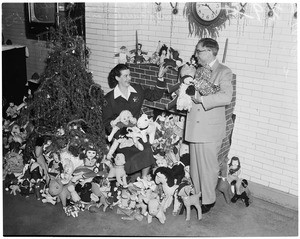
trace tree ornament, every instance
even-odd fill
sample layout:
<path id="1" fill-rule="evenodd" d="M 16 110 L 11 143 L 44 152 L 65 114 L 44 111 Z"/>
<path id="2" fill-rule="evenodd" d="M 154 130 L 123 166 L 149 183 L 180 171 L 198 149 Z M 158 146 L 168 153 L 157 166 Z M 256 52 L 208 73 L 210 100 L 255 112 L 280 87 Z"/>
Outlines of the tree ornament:
<path id="1" fill-rule="evenodd" d="M 161 6 L 161 2 L 158 2 L 160 3 L 155 2 L 156 6 L 156 11 L 159 12 L 162 10 Z"/>
<path id="2" fill-rule="evenodd" d="M 178 9 L 177 6 L 178 8 L 178 3 L 176 2 L 174 7 L 173 5 L 170 1 L 170 4 L 172 8 L 172 14 L 176 15 L 178 13 Z"/>
<path id="3" fill-rule="evenodd" d="M 269 3 L 267 3 L 268 9 L 269 7 L 268 17 L 273 17 L 274 13 L 274 10 L 277 4 L 276 2 L 273 6 L 272 8 Z"/>
<path id="4" fill-rule="evenodd" d="M 297 18 L 297 3 L 295 3 L 294 7 L 295 5 L 295 11 L 293 16 L 296 20 Z"/>

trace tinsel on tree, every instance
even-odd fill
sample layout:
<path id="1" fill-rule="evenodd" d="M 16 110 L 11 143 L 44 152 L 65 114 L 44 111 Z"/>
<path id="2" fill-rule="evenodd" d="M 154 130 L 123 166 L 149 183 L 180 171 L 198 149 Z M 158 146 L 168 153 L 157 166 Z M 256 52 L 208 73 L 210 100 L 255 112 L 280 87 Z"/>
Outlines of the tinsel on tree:
<path id="1" fill-rule="evenodd" d="M 46 65 L 44 73 L 40 77 L 41 83 L 34 95 L 33 100 L 29 102 L 26 110 L 30 121 L 34 123 L 35 131 L 40 135 L 48 135 L 62 140 L 59 147 L 62 147 L 76 136 L 73 134 L 69 134 L 71 127 L 75 125 L 79 125 L 82 135 L 76 135 L 78 147 L 82 147 L 82 143 L 91 143 L 95 145 L 101 155 L 106 151 L 104 127 L 102 120 L 102 108 L 104 99 L 104 95 L 100 86 L 93 81 L 91 72 L 86 69 L 89 54 L 89 50 L 86 46 L 83 38 L 77 35 L 77 28 L 75 23 L 75 19 L 71 19 L 69 15 L 61 19 L 57 29 L 50 30 L 49 42 L 47 44 L 50 48 L 49 55 L 46 61 Z M 58 133 L 59 129 L 63 129 L 63 135 Z"/>

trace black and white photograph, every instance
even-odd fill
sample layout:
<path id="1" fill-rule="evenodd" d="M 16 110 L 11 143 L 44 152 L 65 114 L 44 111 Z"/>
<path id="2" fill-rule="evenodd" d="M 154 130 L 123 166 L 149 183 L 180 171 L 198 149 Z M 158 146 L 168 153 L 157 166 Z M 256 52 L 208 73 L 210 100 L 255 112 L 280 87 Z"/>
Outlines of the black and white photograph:
<path id="1" fill-rule="evenodd" d="M 2 23 L 2 232 L 2 237 L 227 237 L 298 237 L 298 35 L 297 2 L 206 2 L 105 1 L 90 1 L 77 2 L 39 1 L 33 2 L 5 1 L 1 3 Z"/>

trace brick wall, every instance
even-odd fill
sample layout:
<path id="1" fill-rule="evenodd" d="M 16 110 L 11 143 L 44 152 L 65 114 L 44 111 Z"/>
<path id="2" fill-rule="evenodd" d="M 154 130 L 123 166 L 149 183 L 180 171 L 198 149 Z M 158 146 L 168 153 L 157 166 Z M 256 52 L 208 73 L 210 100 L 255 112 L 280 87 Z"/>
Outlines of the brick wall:
<path id="1" fill-rule="evenodd" d="M 298 195 L 297 110 L 297 27 L 296 21 L 293 17 L 294 9 L 294 3 L 277 3 L 273 18 L 268 18 L 266 14 L 268 10 L 266 3 L 248 3 L 244 18 L 236 17 L 227 22 L 225 27 L 219 33 L 217 40 L 221 46 L 218 56 L 220 62 L 223 58 L 224 48 L 227 38 L 229 43 L 226 58 L 226 63 L 237 76 L 238 81 L 236 87 L 236 105 L 234 111 L 236 118 L 229 157 L 238 156 L 242 164 L 242 172 L 241 176 L 253 182 L 293 195 Z M 109 71 L 118 61 L 113 55 L 118 52 L 120 47 L 124 44 L 129 49 L 134 49 L 135 43 L 135 32 L 138 31 L 138 41 L 143 44 L 143 49 L 151 54 L 155 49 L 159 40 L 167 45 L 179 50 L 182 59 L 186 62 L 193 53 L 198 37 L 189 35 L 187 19 L 183 15 L 184 2 L 178 2 L 178 15 L 172 15 L 172 9 L 168 2 L 161 2 L 162 11 L 157 14 L 154 2 L 132 3 L 116 2 L 112 3 L 86 3 L 87 9 L 87 42 L 92 49 L 92 58 L 89 63 L 95 80 L 102 85 L 105 92 L 110 90 L 107 83 L 107 76 Z"/>

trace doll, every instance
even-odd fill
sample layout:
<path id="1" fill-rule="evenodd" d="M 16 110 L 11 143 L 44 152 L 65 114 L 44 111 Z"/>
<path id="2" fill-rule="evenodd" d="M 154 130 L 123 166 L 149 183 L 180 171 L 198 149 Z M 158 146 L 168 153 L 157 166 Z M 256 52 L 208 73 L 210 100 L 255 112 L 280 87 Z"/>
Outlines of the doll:
<path id="1" fill-rule="evenodd" d="M 163 61 L 167 58 L 168 48 L 165 44 L 163 46 L 162 44 L 162 48 L 161 46 L 158 56 L 159 54 L 159 58 L 158 65 L 161 65 L 165 63 L 165 61 Z"/>
<path id="2" fill-rule="evenodd" d="M 93 145 L 89 146 L 85 151 L 84 164 L 84 166 L 93 170 L 93 169 L 95 166 L 98 159 L 98 155 L 96 150 Z"/>
<path id="3" fill-rule="evenodd" d="M 124 187 L 128 187 L 126 178 L 127 176 L 124 167 L 125 161 L 126 163 L 124 154 L 118 153 L 115 157 L 114 162 L 115 160 L 115 165 L 113 166 L 108 174 L 108 178 L 116 177 L 117 182 Z"/>
<path id="4" fill-rule="evenodd" d="M 120 48 L 120 52 L 116 54 L 115 53 L 115 57 L 118 57 L 118 62 L 119 64 L 123 64 L 127 63 L 130 57 L 129 56 L 128 51 L 126 46 L 121 46 Z"/>
<path id="5" fill-rule="evenodd" d="M 16 105 L 12 102 L 11 103 L 10 101 L 9 106 L 6 111 L 6 114 L 8 118 L 13 119 L 14 119 L 19 115 L 18 106 Z"/>
<path id="6" fill-rule="evenodd" d="M 52 159 L 49 164 L 49 172 L 56 175 L 54 175 L 55 177 L 57 174 L 61 174 L 63 171 L 63 167 L 60 159 L 60 155 L 56 152 L 54 152 L 50 154 L 50 156 Z"/>
<path id="7" fill-rule="evenodd" d="M 230 163 L 228 164 L 229 168 L 228 169 L 228 173 L 227 180 L 228 182 L 231 186 L 231 190 L 234 194 L 235 192 L 235 185 L 237 182 L 239 178 L 239 176 L 241 172 L 241 168 L 240 161 L 238 157 L 232 157 Z"/>
<path id="8" fill-rule="evenodd" d="M 122 110 L 119 115 L 115 120 L 111 121 L 112 131 L 108 137 L 108 141 L 111 142 L 116 132 L 120 129 L 126 127 L 131 127 L 135 126 L 136 122 L 136 118 L 133 117 L 132 113 L 128 110 Z"/>

